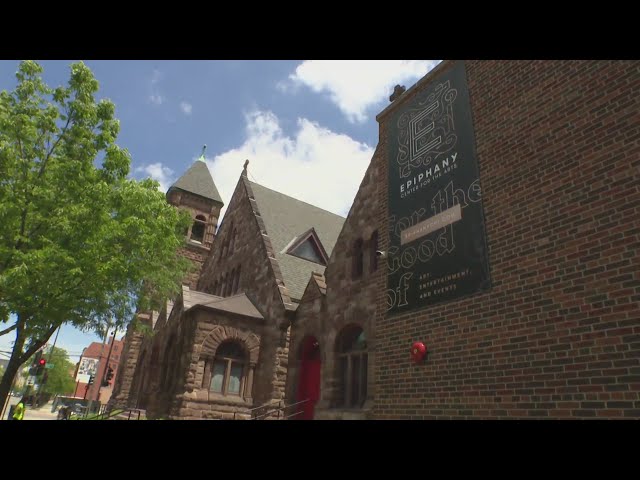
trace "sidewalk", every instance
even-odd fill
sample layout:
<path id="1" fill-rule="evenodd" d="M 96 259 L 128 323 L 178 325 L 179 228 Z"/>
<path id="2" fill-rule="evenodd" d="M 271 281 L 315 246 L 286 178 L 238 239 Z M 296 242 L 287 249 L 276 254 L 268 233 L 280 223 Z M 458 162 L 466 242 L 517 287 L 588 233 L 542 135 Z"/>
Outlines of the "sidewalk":
<path id="1" fill-rule="evenodd" d="M 36 409 L 32 408 L 34 407 L 27 406 L 25 411 L 24 420 L 57 420 L 57 413 L 51 413 L 52 401 Z"/>

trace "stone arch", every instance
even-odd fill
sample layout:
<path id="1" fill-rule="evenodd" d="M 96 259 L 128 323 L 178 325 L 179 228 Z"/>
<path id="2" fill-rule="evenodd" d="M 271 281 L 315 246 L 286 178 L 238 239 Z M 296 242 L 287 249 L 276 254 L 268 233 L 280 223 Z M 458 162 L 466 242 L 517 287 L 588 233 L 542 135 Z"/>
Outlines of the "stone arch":
<path id="1" fill-rule="evenodd" d="M 253 365 L 257 364 L 260 346 L 260 340 L 258 336 L 250 332 L 243 331 L 230 326 L 224 326 L 218 325 L 209 332 L 201 344 L 199 350 L 199 355 L 198 359 L 203 356 L 213 357 L 219 346 L 223 341 L 234 340 L 239 341 L 245 348 L 249 356 L 249 363 Z"/>

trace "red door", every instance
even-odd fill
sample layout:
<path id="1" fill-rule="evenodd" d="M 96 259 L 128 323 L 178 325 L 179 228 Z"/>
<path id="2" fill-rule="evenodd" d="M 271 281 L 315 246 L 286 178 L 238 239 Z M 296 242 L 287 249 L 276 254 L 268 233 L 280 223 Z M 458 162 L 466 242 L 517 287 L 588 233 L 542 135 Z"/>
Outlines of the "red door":
<path id="1" fill-rule="evenodd" d="M 319 344 L 315 337 L 307 337 L 303 342 L 300 369 L 300 373 L 298 387 L 297 401 L 300 402 L 306 400 L 301 406 L 302 413 L 297 417 L 304 420 L 312 420 L 314 417 L 314 408 L 320 396 L 320 378 L 321 364 Z"/>

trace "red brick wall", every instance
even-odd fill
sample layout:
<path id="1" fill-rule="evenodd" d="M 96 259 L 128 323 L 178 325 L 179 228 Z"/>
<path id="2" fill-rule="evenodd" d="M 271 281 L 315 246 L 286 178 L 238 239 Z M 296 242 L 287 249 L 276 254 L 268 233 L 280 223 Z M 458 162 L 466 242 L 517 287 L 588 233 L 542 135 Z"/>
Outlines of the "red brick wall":
<path id="1" fill-rule="evenodd" d="M 494 418 L 537 417 L 587 418 L 640 417 L 640 61 L 470 61 L 466 63 L 486 221 L 487 238 L 493 287 L 489 292 L 428 308 L 420 312 L 385 318 L 385 280 L 380 281 L 376 319 L 375 418 Z M 380 168 L 380 232 L 387 219 L 386 153 L 373 158 Z M 411 365 L 408 347 L 416 340 L 426 341 L 431 353 L 424 365 Z M 387 114 L 379 116 L 383 142 Z M 382 235 L 383 248 L 388 240 Z"/>

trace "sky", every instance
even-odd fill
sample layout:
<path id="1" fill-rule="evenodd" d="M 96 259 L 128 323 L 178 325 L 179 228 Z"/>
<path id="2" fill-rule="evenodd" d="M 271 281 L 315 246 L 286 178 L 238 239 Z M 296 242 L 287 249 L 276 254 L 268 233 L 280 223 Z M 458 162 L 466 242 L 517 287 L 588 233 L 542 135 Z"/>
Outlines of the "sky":
<path id="1" fill-rule="evenodd" d="M 84 62 L 93 72 L 100 85 L 97 98 L 110 98 L 115 104 L 121 130 L 116 143 L 129 150 L 132 158 L 131 175 L 137 179 L 150 177 L 158 181 L 163 192 L 179 178 L 201 154 L 203 145 L 207 146 L 205 156 L 208 167 L 224 203 L 228 203 L 242 171 L 245 160 L 249 159 L 248 174 L 252 181 L 343 216 L 347 214 L 378 142 L 378 125 L 374 117 L 387 106 L 394 86 L 400 83 L 408 88 L 440 62 L 435 60 L 179 61 L 89 60 Z M 56 346 L 67 349 L 72 361 L 77 361 L 83 349 L 93 341 L 102 341 L 96 335 L 85 334 L 68 325 L 62 327 Z M 68 83 L 71 61 L 48 60 L 39 62 L 44 68 L 44 81 L 53 87 Z M 0 90 L 12 90 L 16 83 L 15 74 L 19 62 L 2 60 L 0 64 Z M 0 337 L 0 353 L 11 349 L 13 334 Z"/>

